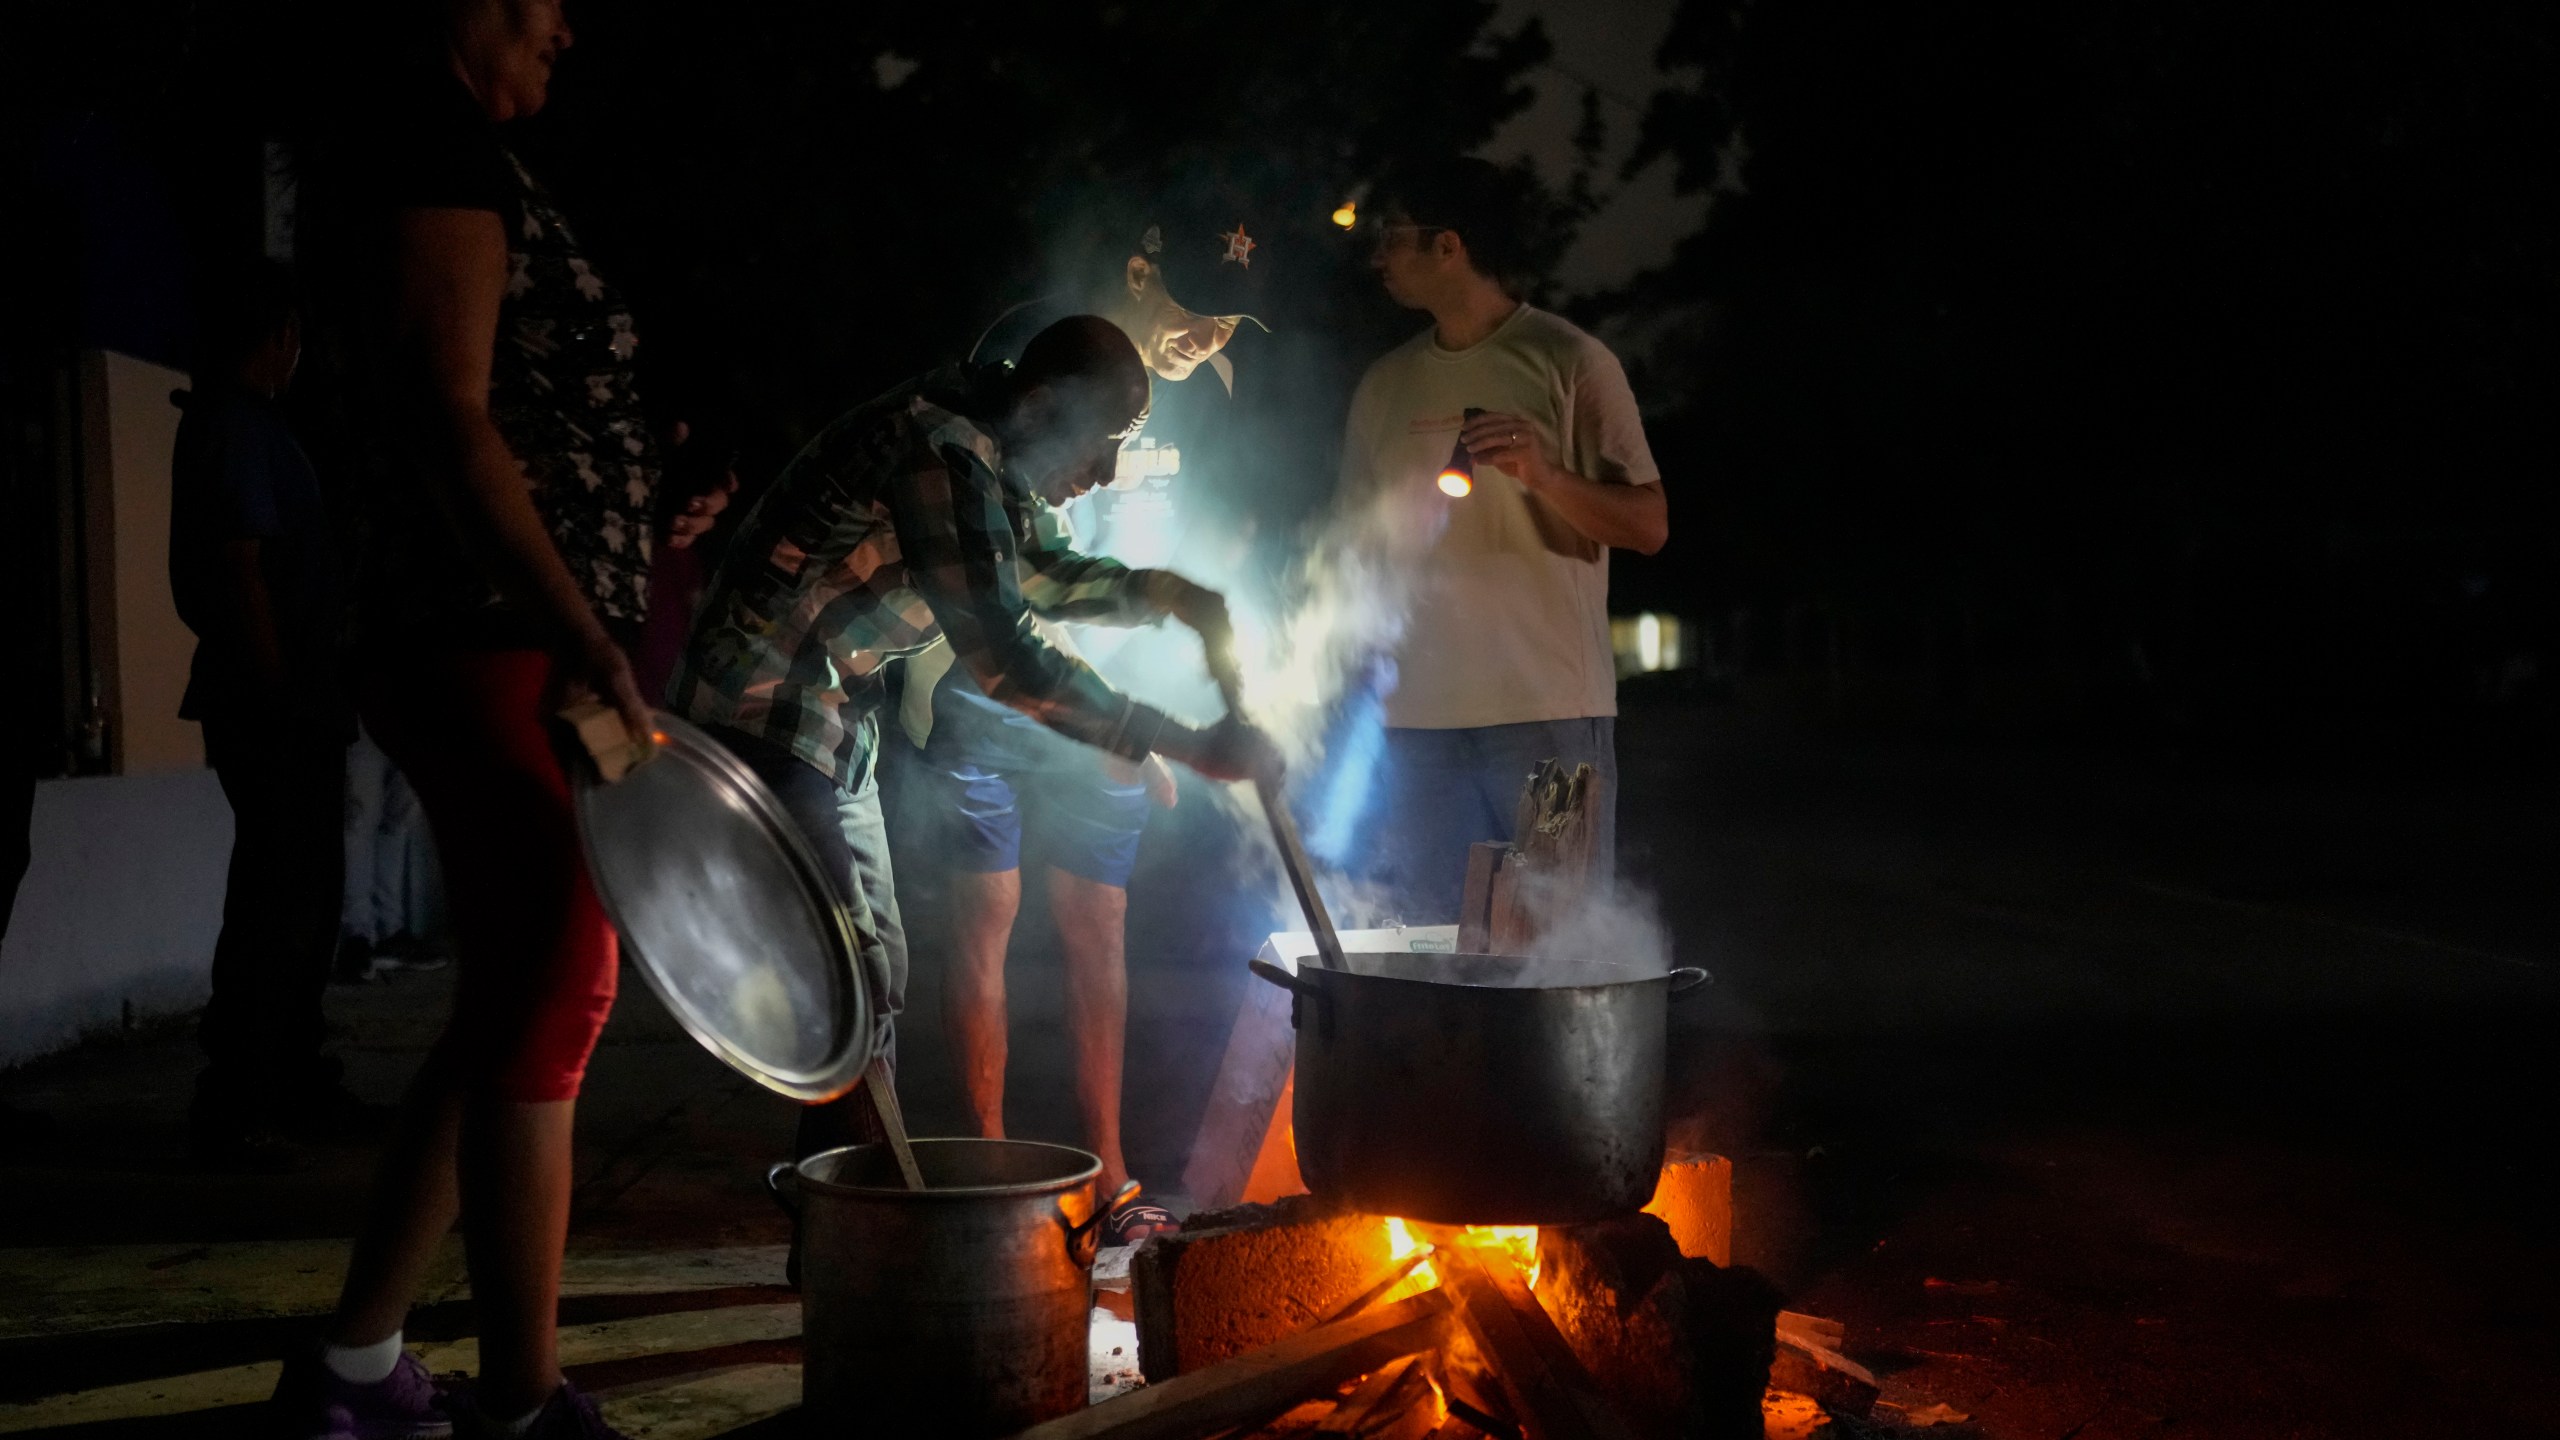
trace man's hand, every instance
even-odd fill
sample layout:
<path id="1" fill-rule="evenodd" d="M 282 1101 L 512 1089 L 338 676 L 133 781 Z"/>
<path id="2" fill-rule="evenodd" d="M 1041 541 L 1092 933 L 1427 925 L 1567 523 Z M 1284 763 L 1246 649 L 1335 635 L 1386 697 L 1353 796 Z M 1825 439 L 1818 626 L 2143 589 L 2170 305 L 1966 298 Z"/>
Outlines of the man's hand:
<path id="1" fill-rule="evenodd" d="M 1286 768 L 1275 744 L 1262 731 L 1231 716 L 1204 730 L 1189 730 L 1179 751 L 1168 747 L 1168 752 L 1208 779 L 1223 781 L 1277 781 Z"/>
<path id="2" fill-rule="evenodd" d="M 1545 456 L 1535 425 L 1524 417 L 1506 412 L 1488 411 L 1463 424 L 1459 437 L 1477 462 L 1491 465 L 1533 492 L 1545 489 L 1557 470 Z"/>
<path id="3" fill-rule="evenodd" d="M 1668 539 L 1667 509 L 1660 484 L 1617 483 L 1593 479 L 1551 461 L 1544 452 L 1537 427 L 1524 417 L 1504 412 L 1488 412 L 1462 425 L 1461 438 L 1478 462 L 1489 463 L 1539 497 L 1579 533 L 1598 544 L 1653 555 Z"/>
<path id="4" fill-rule="evenodd" d="M 682 509 L 668 523 L 667 548 L 686 549 L 698 538 L 712 529 L 739 487 L 739 482 L 733 469 L 724 469 L 723 473 L 706 488 L 688 497 Z M 672 427 L 670 448 L 682 448 L 691 437 L 691 426 L 680 420 Z M 683 466 L 669 466 L 670 475 L 687 473 Z"/>
<path id="5" fill-rule="evenodd" d="M 1232 651 L 1233 629 L 1226 604 L 1220 593 L 1204 588 L 1171 571 L 1151 571 L 1148 582 L 1148 597 L 1156 606 L 1198 633 L 1214 667 Z"/>

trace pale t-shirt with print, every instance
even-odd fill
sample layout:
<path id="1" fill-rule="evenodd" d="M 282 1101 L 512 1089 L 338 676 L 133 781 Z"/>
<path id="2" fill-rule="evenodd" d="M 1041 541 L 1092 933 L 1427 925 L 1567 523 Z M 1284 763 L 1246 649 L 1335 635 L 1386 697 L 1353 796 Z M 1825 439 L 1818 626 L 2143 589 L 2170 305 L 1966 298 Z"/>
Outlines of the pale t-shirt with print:
<path id="1" fill-rule="evenodd" d="M 1445 350 L 1428 330 L 1374 362 L 1356 391 L 1346 431 L 1341 495 L 1355 507 L 1383 503 L 1413 579 L 1412 610 L 1396 657 L 1397 682 L 1385 705 L 1392 727 L 1442 729 L 1615 715 L 1616 687 L 1607 616 L 1607 548 L 1574 531 L 1559 512 L 1489 464 L 1478 464 L 1472 494 L 1451 500 L 1436 488 L 1468 407 L 1526 416 L 1547 456 L 1564 468 L 1605 483 L 1656 484 L 1660 482 L 1622 366 L 1603 344 L 1559 316 L 1523 304 L 1486 339 L 1462 351 Z"/>

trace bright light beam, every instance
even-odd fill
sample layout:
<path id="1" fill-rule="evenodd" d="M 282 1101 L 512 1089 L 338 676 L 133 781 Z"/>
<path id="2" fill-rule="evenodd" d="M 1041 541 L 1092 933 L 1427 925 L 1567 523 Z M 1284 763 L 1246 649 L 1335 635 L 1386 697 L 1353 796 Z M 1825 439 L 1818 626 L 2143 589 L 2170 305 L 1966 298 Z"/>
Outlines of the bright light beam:
<path id="1" fill-rule="evenodd" d="M 1345 717 L 1337 743 L 1339 755 L 1316 808 L 1316 822 L 1308 841 L 1311 852 L 1330 866 L 1343 869 L 1351 860 L 1354 840 L 1360 821 L 1366 816 L 1384 747 L 1384 708 L 1375 692 L 1362 692 Z"/>

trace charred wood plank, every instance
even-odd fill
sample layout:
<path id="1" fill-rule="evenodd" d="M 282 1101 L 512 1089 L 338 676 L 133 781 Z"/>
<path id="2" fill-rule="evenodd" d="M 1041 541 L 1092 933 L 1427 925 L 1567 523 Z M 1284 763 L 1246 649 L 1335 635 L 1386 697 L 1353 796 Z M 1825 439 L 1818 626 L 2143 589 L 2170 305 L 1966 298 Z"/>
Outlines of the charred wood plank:
<path id="1" fill-rule="evenodd" d="M 1213 1366 L 1182 1375 L 1019 1432 L 1016 1440 L 1178 1440 L 1266 1419 L 1317 1393 L 1402 1358 L 1436 1347 L 1448 1331 L 1451 1306 L 1447 1296 L 1434 1290 L 1340 1323 L 1320 1327 Z"/>
<path id="2" fill-rule="evenodd" d="M 1473 953 L 1532 954 L 1546 931 L 1581 907 L 1591 886 L 1599 788 L 1590 766 L 1582 763 L 1569 769 L 1552 758 L 1541 762 L 1527 778 L 1516 805 L 1513 839 L 1508 845 L 1480 843 L 1471 848 L 1460 921 L 1460 950 Z"/>
<path id="3" fill-rule="evenodd" d="M 1183 1191 L 1199 1210 L 1221 1210 L 1245 1200 L 1267 1200 L 1305 1189 L 1295 1174 L 1294 1157 L 1288 1153 L 1289 1095 L 1295 1044 L 1290 995 L 1274 985 L 1248 984 L 1182 1174 Z M 1258 1172 L 1285 1170 L 1266 1181 L 1272 1193 L 1255 1194 Z"/>
<path id="4" fill-rule="evenodd" d="M 1457 1317 L 1482 1352 L 1526 1440 L 1625 1440 L 1633 1433 L 1602 1396 L 1515 1268 L 1506 1263 L 1488 1263 L 1472 1246 L 1440 1245 L 1436 1263 L 1445 1288 L 1455 1297 Z"/>
<path id="5" fill-rule="evenodd" d="M 1446 1397 L 1451 1419 L 1435 1435 L 1434 1440 L 1471 1440 L 1472 1435 L 1480 1434 L 1494 1440 L 1522 1440 L 1522 1433 L 1518 1427 L 1479 1406 L 1472 1404 L 1455 1394 Z"/>
<path id="6" fill-rule="evenodd" d="M 1391 1263 L 1383 1274 L 1334 1311 L 1326 1315 L 1320 1323 L 1328 1324 L 1351 1318 L 1373 1307 L 1429 1260 L 1436 1250 L 1427 1246 Z"/>
<path id="7" fill-rule="evenodd" d="M 1438 1427 L 1443 1418 L 1431 1377 L 1430 1356 L 1413 1356 L 1372 1374 L 1314 1429 L 1317 1436 L 1352 1437 L 1356 1440 L 1420 1440 Z"/>
<path id="8" fill-rule="evenodd" d="M 1491 953 L 1491 922 L 1497 878 L 1511 849 L 1501 842 L 1483 841 L 1472 844 L 1469 849 L 1460 913 L 1457 949 L 1460 953 L 1477 954 Z"/>
<path id="9" fill-rule="evenodd" d="M 1845 1350 L 1845 1326 L 1838 1321 L 1783 1309 L 1776 1316 L 1775 1331 L 1781 1340 L 1789 1340 L 1837 1352 Z"/>
<path id="10" fill-rule="evenodd" d="M 1799 1330 L 1778 1330 L 1776 1352 L 1769 1379 L 1773 1386 L 1809 1396 L 1829 1409 L 1856 1417 L 1868 1415 L 1880 1390 L 1874 1374 Z"/>

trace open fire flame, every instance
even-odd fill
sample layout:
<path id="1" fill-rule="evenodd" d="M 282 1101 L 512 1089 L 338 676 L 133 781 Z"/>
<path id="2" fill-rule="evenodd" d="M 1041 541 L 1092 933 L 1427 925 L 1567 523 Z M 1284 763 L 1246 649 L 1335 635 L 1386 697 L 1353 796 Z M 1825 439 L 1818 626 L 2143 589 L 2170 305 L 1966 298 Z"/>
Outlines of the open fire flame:
<path id="1" fill-rule="evenodd" d="M 1538 1278 L 1538 1226 L 1472 1226 L 1448 1233 L 1460 1243 L 1502 1252 L 1522 1275 L 1524 1282 L 1534 1288 Z M 1382 1221 L 1392 1258 L 1400 1261 L 1434 1247 L 1416 1238 L 1404 1218 L 1389 1217 Z M 1431 1260 L 1425 1259 L 1388 1298 L 1399 1299 L 1437 1287 L 1441 1280 Z"/>

